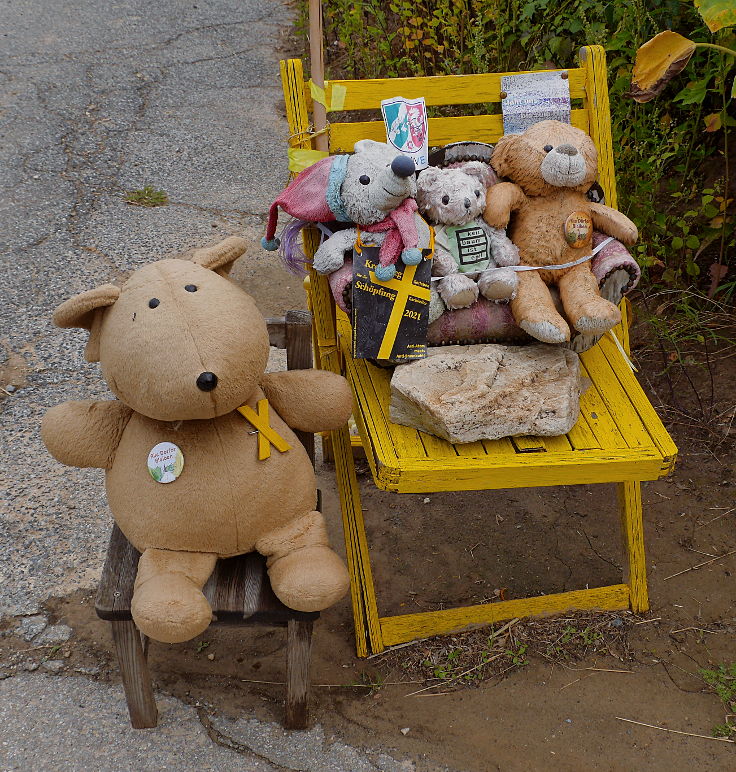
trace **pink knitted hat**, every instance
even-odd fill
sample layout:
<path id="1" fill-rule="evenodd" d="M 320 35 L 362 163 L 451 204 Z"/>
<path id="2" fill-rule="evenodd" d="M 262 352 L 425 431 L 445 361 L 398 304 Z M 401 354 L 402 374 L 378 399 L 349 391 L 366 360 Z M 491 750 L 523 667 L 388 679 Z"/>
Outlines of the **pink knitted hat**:
<path id="1" fill-rule="evenodd" d="M 348 155 L 338 155 L 321 159 L 305 169 L 283 190 L 270 207 L 266 235 L 261 241 L 263 248 L 269 251 L 274 251 L 279 248 L 280 240 L 275 237 L 279 206 L 293 217 L 309 222 L 351 221 L 344 210 L 339 190 L 345 177 Z"/>

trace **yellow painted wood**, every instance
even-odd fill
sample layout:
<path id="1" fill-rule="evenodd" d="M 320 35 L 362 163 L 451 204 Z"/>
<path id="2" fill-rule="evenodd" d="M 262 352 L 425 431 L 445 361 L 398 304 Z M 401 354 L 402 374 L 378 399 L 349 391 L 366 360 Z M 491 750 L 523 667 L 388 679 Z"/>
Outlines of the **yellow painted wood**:
<path id="1" fill-rule="evenodd" d="M 621 610 L 629 607 L 629 588 L 625 583 L 609 586 L 473 606 L 382 618 L 380 620 L 384 646 L 392 646 L 435 635 L 453 633 L 511 619 L 560 613 L 572 610 Z"/>
<path id="2" fill-rule="evenodd" d="M 491 73 L 487 74 L 355 80 L 339 80 L 329 81 L 333 85 L 339 85 L 346 89 L 345 99 L 341 109 L 345 111 L 375 109 L 380 109 L 381 100 L 401 95 L 409 99 L 424 97 L 427 106 L 459 105 L 501 102 L 501 78 L 505 75 L 511 75 L 520 73 Z M 580 99 L 585 97 L 585 70 L 580 67 L 567 70 L 570 86 L 571 99 Z M 308 93 L 309 87 L 308 82 L 304 87 Z"/>
<path id="3" fill-rule="evenodd" d="M 428 122 L 429 142 L 430 146 L 439 146 L 458 141 L 472 141 L 495 143 L 503 133 L 503 122 L 501 114 L 493 115 L 446 117 L 430 118 Z M 353 151 L 354 144 L 361 139 L 371 139 L 382 142 L 386 141 L 385 123 L 381 120 L 361 122 L 339 123 L 330 123 L 330 153 L 348 153 Z M 584 131 L 588 131 L 588 114 L 585 110 L 573 109 L 571 113 L 571 123 Z"/>
<path id="4" fill-rule="evenodd" d="M 362 656 L 409 640 L 517 617 L 587 608 L 645 610 L 648 606 L 642 524 L 640 481 L 669 473 L 678 451 L 610 336 L 582 356 L 582 371 L 593 383 L 581 400 L 581 417 L 567 436 L 552 438 L 524 437 L 453 445 L 425 433 L 390 422 L 390 372 L 350 356 L 350 321 L 336 309 L 326 279 L 312 271 L 306 287 L 313 323 L 316 366 L 346 374 L 355 394 L 355 418 L 376 485 L 384 489 L 409 493 L 616 482 L 618 486 L 623 538 L 626 550 L 628 584 L 435 612 L 380 618 L 352 453 L 354 443 L 346 429 L 331 434 L 345 533 L 358 654 Z M 500 101 L 500 74 L 368 81 L 338 81 L 347 89 L 344 110 L 376 109 L 382 98 L 424 96 L 428 105 L 487 103 Z M 573 109 L 573 123 L 591 134 L 599 152 L 599 179 L 612 206 L 617 205 L 604 50 L 592 45 L 581 50 L 582 68 L 569 71 L 573 99 L 582 100 L 583 109 Z M 308 133 L 310 97 L 305 94 L 301 61 L 281 62 L 291 147 L 313 147 Z M 494 142 L 502 133 L 502 120 L 499 114 L 430 119 L 430 144 L 472 139 Z M 386 139 L 382 121 L 331 124 L 330 141 L 331 152 L 349 152 L 356 141 L 363 138 Z M 613 331 L 628 351 L 629 306 L 622 302 L 622 323 Z M 305 252 L 312 255 L 318 243 L 315 231 L 306 231 Z"/>
<path id="5" fill-rule="evenodd" d="M 643 529 L 643 521 L 641 495 L 641 487 L 639 482 L 626 482 L 618 484 L 618 496 L 621 518 L 621 526 L 625 549 L 628 560 L 627 582 L 630 588 L 630 602 L 632 611 L 639 613 L 647 611 L 649 607 Z"/>

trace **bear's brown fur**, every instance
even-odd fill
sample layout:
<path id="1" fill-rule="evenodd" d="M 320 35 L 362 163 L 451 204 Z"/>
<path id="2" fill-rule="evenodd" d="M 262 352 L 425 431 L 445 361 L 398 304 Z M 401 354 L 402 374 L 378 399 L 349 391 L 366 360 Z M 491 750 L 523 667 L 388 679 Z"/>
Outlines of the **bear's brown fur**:
<path id="1" fill-rule="evenodd" d="M 316 482 L 310 459 L 291 428 L 312 432 L 337 428 L 347 421 L 353 406 L 348 382 L 334 373 L 312 370 L 264 374 L 269 348 L 267 328 L 251 297 L 222 275 L 245 250 L 245 242 L 233 237 L 215 247 L 196 253 L 193 260 L 169 259 L 150 264 L 134 272 L 121 289 L 109 284 L 69 299 L 56 310 L 53 321 L 61 327 L 82 327 L 91 331 L 85 355 L 91 361 L 100 361 L 104 377 L 118 400 L 68 402 L 50 409 L 42 422 L 42 437 L 53 456 L 66 465 L 105 468 L 108 500 L 117 524 L 141 555 L 132 606 L 134 621 L 146 635 L 164 642 L 185 641 L 204 631 L 211 620 L 211 610 L 201 590 L 219 558 L 256 550 L 267 556 L 272 589 L 285 604 L 302 611 L 322 610 L 343 596 L 350 581 L 340 558 L 330 549 L 322 515 L 316 511 Z M 235 409 L 246 404 L 255 409 L 262 398 L 269 398 L 269 426 L 291 446 L 284 454 L 271 447 L 270 458 L 258 461 L 258 433 Z M 147 455 L 156 444 L 167 441 L 176 444 L 184 455 L 184 466 L 178 479 L 165 485 L 155 481 L 148 472 Z M 216 385 L 204 391 L 197 378 L 204 373 L 217 375 Z"/>
<path id="2" fill-rule="evenodd" d="M 586 133 L 570 125 L 555 121 L 543 121 L 533 125 L 520 135 L 506 135 L 499 140 L 493 152 L 491 164 L 497 173 L 511 181 L 497 184 L 489 190 L 484 218 L 493 228 L 507 228 L 513 242 L 519 249 L 522 265 L 545 266 L 567 264 L 591 252 L 593 228 L 614 237 L 628 246 L 637 240 L 637 227 L 624 215 L 614 209 L 588 200 L 586 192 L 597 175 L 597 153 L 593 141 Z M 597 281 L 591 272 L 590 261 L 573 267 L 559 270 L 532 270 L 519 272 L 519 288 L 511 307 L 516 323 L 534 337 L 544 342 L 559 343 L 570 340 L 570 327 L 556 309 L 546 284 L 558 285 L 564 310 L 573 327 L 583 334 L 601 334 L 619 322 L 621 317 L 617 307 L 600 296 Z M 591 223 L 586 237 L 578 242 L 578 248 L 571 247 L 565 237 L 565 223 L 573 213 L 579 213 Z"/>

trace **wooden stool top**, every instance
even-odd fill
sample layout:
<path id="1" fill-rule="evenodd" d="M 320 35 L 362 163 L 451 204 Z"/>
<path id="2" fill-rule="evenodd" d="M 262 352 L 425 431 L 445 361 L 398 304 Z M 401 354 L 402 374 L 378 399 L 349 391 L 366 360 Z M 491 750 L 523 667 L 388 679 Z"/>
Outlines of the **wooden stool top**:
<path id="1" fill-rule="evenodd" d="M 215 616 L 214 624 L 243 624 L 286 625 L 289 620 L 316 620 L 320 612 L 299 612 L 285 606 L 274 594 L 266 571 L 266 559 L 260 554 L 253 552 L 247 554 L 220 560 L 203 590 Z M 107 621 L 120 621 L 132 619 L 130 609 L 140 553 L 130 544 L 118 527 L 114 524 L 95 605 L 98 616 Z"/>

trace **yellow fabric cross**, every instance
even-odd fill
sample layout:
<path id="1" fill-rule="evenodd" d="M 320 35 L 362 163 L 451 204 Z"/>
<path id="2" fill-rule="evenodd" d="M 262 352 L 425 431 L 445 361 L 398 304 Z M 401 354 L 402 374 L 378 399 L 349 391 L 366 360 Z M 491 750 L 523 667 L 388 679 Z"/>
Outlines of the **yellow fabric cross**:
<path id="1" fill-rule="evenodd" d="M 272 444 L 281 454 L 287 451 L 292 447 L 269 425 L 269 401 L 265 398 L 257 401 L 257 412 L 247 404 L 237 408 L 238 412 L 251 423 L 258 433 L 258 457 L 261 461 L 270 458 Z"/>
<path id="2" fill-rule="evenodd" d="M 386 327 L 381 345 L 378 354 L 378 359 L 389 359 L 391 355 L 401 319 L 408 301 L 412 297 L 429 302 L 430 298 L 430 289 L 413 283 L 417 268 L 414 264 L 404 269 L 400 278 L 394 278 L 388 281 L 378 281 L 373 270 L 369 272 L 371 281 L 379 286 L 395 290 L 397 294 Z"/>

